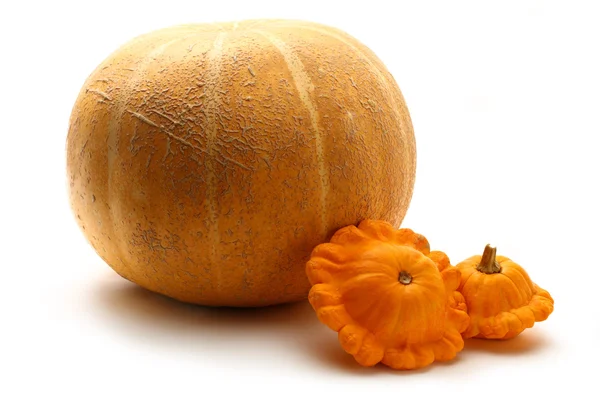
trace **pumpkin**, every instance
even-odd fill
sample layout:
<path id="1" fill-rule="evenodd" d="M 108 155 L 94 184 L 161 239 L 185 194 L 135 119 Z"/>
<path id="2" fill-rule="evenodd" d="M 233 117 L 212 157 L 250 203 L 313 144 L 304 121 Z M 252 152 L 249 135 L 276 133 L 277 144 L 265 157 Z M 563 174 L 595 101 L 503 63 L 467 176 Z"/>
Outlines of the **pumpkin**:
<path id="1" fill-rule="evenodd" d="M 535 322 L 546 320 L 553 310 L 554 301 L 548 292 L 532 282 L 528 274 L 523 267 L 506 257 L 502 256 L 496 256 L 496 248 L 487 245 L 482 255 L 474 256 L 463 261 L 456 265 L 461 274 L 461 282 L 459 290 L 465 298 L 470 318 L 469 328 L 463 334 L 464 338 L 507 339 L 515 337 L 527 328 L 531 328 Z"/>
<path id="2" fill-rule="evenodd" d="M 387 221 L 365 220 L 357 226 L 351 225 L 338 230 L 329 242 L 319 245 L 314 249 L 306 266 L 307 274 L 312 285 L 309 295 L 309 301 L 321 322 L 338 333 L 338 339 L 343 349 L 354 357 L 361 366 L 373 366 L 381 362 L 395 369 L 414 369 L 424 367 L 437 360 L 451 360 L 465 346 L 461 334 L 467 327 L 469 322 L 463 297 L 457 290 L 460 283 L 460 273 L 454 268 L 448 268 L 449 262 L 448 257 L 440 251 L 430 252 L 427 240 L 409 229 L 394 229 Z"/>
<path id="3" fill-rule="evenodd" d="M 399 87 L 384 65 L 365 45 L 338 29 L 310 22 L 279 20 L 257 20 L 232 23 L 180 25 L 144 34 L 123 45 L 100 64 L 86 80 L 72 110 L 66 148 L 70 203 L 82 232 L 99 255 L 120 275 L 150 290 L 185 302 L 218 306 L 262 306 L 306 299 L 310 286 L 303 269 L 313 247 L 326 241 L 339 228 L 371 217 L 399 225 L 410 203 L 415 177 L 415 142 L 410 117 Z"/>

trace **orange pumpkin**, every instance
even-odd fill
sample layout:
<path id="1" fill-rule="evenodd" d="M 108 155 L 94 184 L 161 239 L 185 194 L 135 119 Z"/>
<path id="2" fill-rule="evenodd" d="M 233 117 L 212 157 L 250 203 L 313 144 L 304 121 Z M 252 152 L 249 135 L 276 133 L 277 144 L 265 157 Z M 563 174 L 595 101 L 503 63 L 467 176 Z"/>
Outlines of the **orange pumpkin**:
<path id="1" fill-rule="evenodd" d="M 508 258 L 503 256 L 496 256 L 496 249 L 487 245 L 482 255 L 474 256 L 456 265 L 461 273 L 461 283 L 459 289 L 466 301 L 471 323 L 463 335 L 465 338 L 508 339 L 515 337 L 524 330 L 533 326 L 535 322 L 544 321 L 552 313 L 554 306 L 554 301 L 548 292 L 532 282 L 524 268 Z"/>
<path id="2" fill-rule="evenodd" d="M 430 252 L 427 240 L 408 229 L 396 230 L 386 222 L 365 220 L 357 227 L 352 225 L 338 230 L 329 243 L 321 244 L 315 248 L 306 267 L 308 277 L 313 286 L 310 291 L 309 300 L 321 322 L 337 332 L 342 348 L 364 366 L 372 366 L 380 362 L 396 369 L 415 369 L 429 365 L 435 360 L 450 360 L 465 346 L 461 334 L 467 327 L 469 322 L 463 297 L 457 290 L 460 282 L 460 273 L 454 268 L 450 268 L 447 256 L 440 251 Z"/>
<path id="3" fill-rule="evenodd" d="M 382 219 L 398 225 L 404 217 L 412 195 L 415 173 L 415 143 L 409 113 L 397 84 L 380 60 L 363 44 L 340 30 L 306 21 L 258 20 L 235 23 L 182 25 L 138 36 L 109 56 L 87 79 L 73 108 L 67 142 L 67 166 L 71 205 L 81 230 L 98 253 L 118 274 L 148 289 L 186 302 L 226 306 L 259 306 L 305 299 L 310 286 L 303 269 L 313 247 L 327 240 L 338 228 L 367 218 Z"/>

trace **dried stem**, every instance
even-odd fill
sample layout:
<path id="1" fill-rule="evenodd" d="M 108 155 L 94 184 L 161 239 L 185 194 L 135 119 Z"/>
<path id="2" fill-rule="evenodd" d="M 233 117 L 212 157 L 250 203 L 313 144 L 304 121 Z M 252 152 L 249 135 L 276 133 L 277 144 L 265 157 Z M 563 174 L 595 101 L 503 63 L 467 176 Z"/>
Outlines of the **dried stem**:
<path id="1" fill-rule="evenodd" d="M 496 248 L 492 247 L 488 244 L 485 248 L 480 262 L 478 266 L 477 265 L 477 270 L 483 273 L 490 274 L 497 273 L 501 272 L 501 267 L 496 260 Z"/>

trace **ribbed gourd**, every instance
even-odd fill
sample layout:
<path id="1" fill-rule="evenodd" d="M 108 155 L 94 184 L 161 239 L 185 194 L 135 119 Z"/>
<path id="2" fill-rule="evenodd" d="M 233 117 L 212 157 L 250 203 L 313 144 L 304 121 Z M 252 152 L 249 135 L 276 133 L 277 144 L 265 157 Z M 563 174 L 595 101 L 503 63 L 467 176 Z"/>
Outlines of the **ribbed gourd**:
<path id="1" fill-rule="evenodd" d="M 72 110 L 66 148 L 70 203 L 82 232 L 101 258 L 123 277 L 150 290 L 186 302 L 217 306 L 261 306 L 305 299 L 310 287 L 304 268 L 313 247 L 328 240 L 337 229 L 369 218 L 400 225 L 412 196 L 416 164 L 415 140 L 409 113 L 397 83 L 378 57 L 359 41 L 338 29 L 310 22 L 281 20 L 255 20 L 232 23 L 181 25 L 144 34 L 123 45 L 102 62 L 86 80 Z"/>

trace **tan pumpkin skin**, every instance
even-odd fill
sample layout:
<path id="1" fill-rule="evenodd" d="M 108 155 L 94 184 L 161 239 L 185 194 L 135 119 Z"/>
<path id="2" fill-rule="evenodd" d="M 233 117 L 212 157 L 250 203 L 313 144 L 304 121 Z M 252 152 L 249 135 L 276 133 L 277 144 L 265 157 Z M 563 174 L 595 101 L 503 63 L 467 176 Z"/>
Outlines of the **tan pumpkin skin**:
<path id="1" fill-rule="evenodd" d="M 276 20 L 176 26 L 137 37 L 109 56 L 87 79 L 73 108 L 67 142 L 67 168 L 71 206 L 82 231 L 99 255 L 120 275 L 148 289 L 185 302 L 219 306 L 261 306 L 305 299 L 310 286 L 303 268 L 315 246 L 328 240 L 337 229 L 367 219 L 385 220 L 398 227 L 404 216 L 412 196 L 415 174 L 415 142 L 410 117 L 399 88 L 381 61 L 366 47 L 340 30 L 309 22 Z"/>

